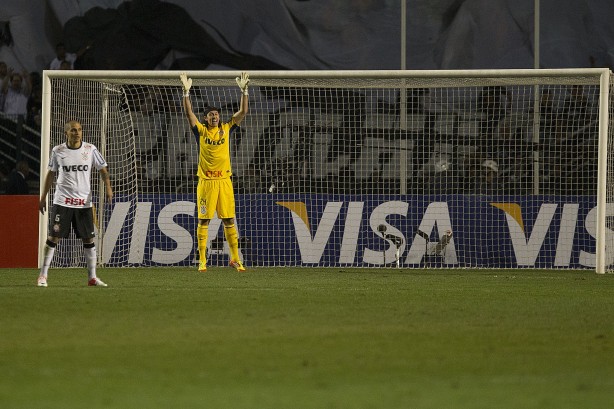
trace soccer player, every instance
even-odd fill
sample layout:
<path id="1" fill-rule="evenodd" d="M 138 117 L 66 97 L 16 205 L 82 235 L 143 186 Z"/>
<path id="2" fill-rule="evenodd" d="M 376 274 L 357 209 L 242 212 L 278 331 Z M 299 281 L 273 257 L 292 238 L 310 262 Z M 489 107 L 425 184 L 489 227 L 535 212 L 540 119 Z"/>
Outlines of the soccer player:
<path id="1" fill-rule="evenodd" d="M 54 255 L 56 247 L 61 238 L 67 238 L 72 228 L 77 237 L 82 239 L 88 274 L 88 286 L 108 287 L 96 274 L 96 250 L 94 242 L 95 237 L 91 196 L 91 178 L 92 168 L 96 168 L 99 172 L 104 183 L 107 201 L 111 201 L 113 194 L 106 162 L 95 146 L 82 140 L 83 132 L 80 122 L 72 120 L 66 123 L 65 130 L 67 141 L 53 148 L 51 154 L 48 169 L 39 203 L 39 209 L 44 215 L 47 205 L 47 197 L 57 173 L 56 189 L 50 215 L 49 235 L 44 250 L 43 264 L 37 282 L 39 287 L 47 287 L 48 270 Z"/>
<path id="2" fill-rule="evenodd" d="M 198 215 L 197 238 L 199 257 L 199 272 L 206 272 L 206 251 L 208 235 L 208 226 L 216 211 L 223 223 L 225 236 L 230 248 L 230 266 L 241 272 L 246 271 L 239 257 L 238 233 L 234 223 L 235 213 L 235 202 L 232 182 L 230 178 L 232 174 L 230 158 L 229 138 L 248 112 L 248 92 L 249 76 L 245 72 L 235 79 L 242 93 L 239 110 L 233 114 L 229 122 L 221 122 L 220 117 L 220 108 L 214 107 L 206 107 L 204 115 L 204 125 L 198 119 L 193 111 L 189 93 L 193 80 L 188 78 L 185 73 L 179 74 L 183 85 L 183 107 L 190 126 L 196 138 L 199 149 L 197 200 L 197 211 Z"/>

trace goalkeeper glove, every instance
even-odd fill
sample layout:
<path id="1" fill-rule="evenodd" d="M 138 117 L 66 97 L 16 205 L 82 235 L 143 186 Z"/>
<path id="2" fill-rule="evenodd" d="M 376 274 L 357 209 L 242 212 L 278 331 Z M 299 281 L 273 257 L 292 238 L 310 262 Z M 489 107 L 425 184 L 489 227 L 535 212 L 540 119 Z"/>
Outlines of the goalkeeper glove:
<path id="1" fill-rule="evenodd" d="M 236 81 L 243 94 L 244 95 L 248 95 L 248 91 L 249 77 L 248 73 L 244 72 L 242 72 L 240 77 L 236 77 Z"/>
<path id="2" fill-rule="evenodd" d="M 189 97 L 189 91 L 192 85 L 192 79 L 187 77 L 186 73 L 182 73 L 181 72 L 180 77 L 183 87 L 183 96 L 185 97 Z"/>

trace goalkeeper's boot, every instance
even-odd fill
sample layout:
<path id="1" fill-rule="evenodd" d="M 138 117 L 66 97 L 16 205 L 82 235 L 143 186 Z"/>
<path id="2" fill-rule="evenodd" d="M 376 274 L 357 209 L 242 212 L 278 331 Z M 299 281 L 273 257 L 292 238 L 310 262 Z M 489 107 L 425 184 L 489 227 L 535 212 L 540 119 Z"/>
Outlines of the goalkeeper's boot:
<path id="1" fill-rule="evenodd" d="M 207 270 L 206 264 L 206 260 L 199 262 L 199 266 L 198 271 L 201 272 L 206 272 Z"/>
<path id="2" fill-rule="evenodd" d="M 108 285 L 98 278 L 96 276 L 88 281 L 88 286 L 109 287 L 108 286 Z"/>
<path id="3" fill-rule="evenodd" d="M 47 282 L 46 277 L 42 276 L 39 276 L 37 280 L 37 286 L 40 287 L 47 287 Z"/>
<path id="4" fill-rule="evenodd" d="M 237 260 L 231 260 L 229 264 L 231 268 L 232 267 L 235 268 L 238 272 L 242 272 L 246 271 L 246 270 L 241 261 Z"/>

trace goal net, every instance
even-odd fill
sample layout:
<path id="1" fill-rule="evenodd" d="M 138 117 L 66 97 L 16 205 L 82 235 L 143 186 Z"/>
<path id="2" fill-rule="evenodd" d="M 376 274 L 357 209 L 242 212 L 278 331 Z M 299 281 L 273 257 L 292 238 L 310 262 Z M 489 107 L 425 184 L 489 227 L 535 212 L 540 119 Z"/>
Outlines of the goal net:
<path id="1" fill-rule="evenodd" d="M 531 268 L 586 268 L 604 272 L 614 265 L 614 246 L 609 204 L 614 201 L 612 183 L 612 110 L 611 73 L 605 69 L 568 69 L 560 70 L 432 71 L 250 71 L 249 113 L 230 140 L 241 254 L 247 266 L 345 266 Z M 84 140 L 97 146 L 109 164 L 115 195 L 111 203 L 105 203 L 101 182 L 93 175 L 99 263 L 108 266 L 185 266 L 197 263 L 195 190 L 198 147 L 182 110 L 179 71 L 45 71 L 41 178 L 53 146 L 65 142 L 64 123 L 75 118 L 83 124 Z M 207 105 L 220 106 L 222 120 L 228 120 L 238 108 L 241 93 L 235 82 L 238 71 L 188 71 L 193 83 L 191 101 L 199 119 Z M 228 264 L 228 248 L 219 219 L 214 218 L 209 225 L 208 265 Z M 80 241 L 71 236 L 59 244 L 54 261 L 56 266 L 84 266 Z M 41 216 L 40 249 L 47 235 L 47 216 Z"/>

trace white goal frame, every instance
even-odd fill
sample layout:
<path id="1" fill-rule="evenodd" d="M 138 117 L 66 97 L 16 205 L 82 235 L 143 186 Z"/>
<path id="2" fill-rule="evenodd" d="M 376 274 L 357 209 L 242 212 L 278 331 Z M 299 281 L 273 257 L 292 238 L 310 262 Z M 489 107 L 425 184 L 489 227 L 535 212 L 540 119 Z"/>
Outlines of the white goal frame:
<path id="1" fill-rule="evenodd" d="M 611 95 L 611 71 L 606 68 L 584 68 L 580 69 L 520 69 L 498 70 L 444 70 L 432 71 L 426 70 L 416 71 L 412 70 L 400 71 L 387 70 L 379 71 L 249 71 L 252 87 L 258 87 L 260 83 L 281 77 L 286 80 L 301 79 L 339 78 L 351 86 L 364 79 L 421 79 L 424 84 L 438 84 L 433 86 L 458 86 L 460 80 L 463 86 L 479 86 L 485 78 L 492 84 L 508 85 L 510 78 L 521 79 L 523 85 L 532 84 L 538 87 L 545 79 L 551 83 L 557 83 L 557 78 L 579 77 L 586 83 L 599 86 L 599 133 L 596 242 L 596 273 L 601 274 L 606 273 L 606 222 L 608 197 L 612 195 L 608 190 L 608 167 L 612 167 L 609 145 L 613 142 L 608 140 L 612 118 L 610 103 Z M 43 99 L 41 145 L 41 193 L 44 186 L 44 180 L 49 159 L 51 135 L 51 78 L 74 78 L 86 80 L 126 84 L 154 84 L 180 86 L 179 71 L 55 71 L 45 70 L 43 74 Z M 188 71 L 187 75 L 194 79 L 195 86 L 200 79 L 215 80 L 233 80 L 240 73 L 236 71 Z M 44 244 L 47 236 L 48 212 L 39 216 L 39 267 L 41 264 Z M 401 176 L 405 175 L 405 159 L 399 164 Z M 401 111 L 406 98 L 400 97 Z M 102 233 L 97 242 L 102 246 Z M 401 121 L 401 130 L 406 125 Z M 103 201 L 105 195 L 99 195 Z"/>

